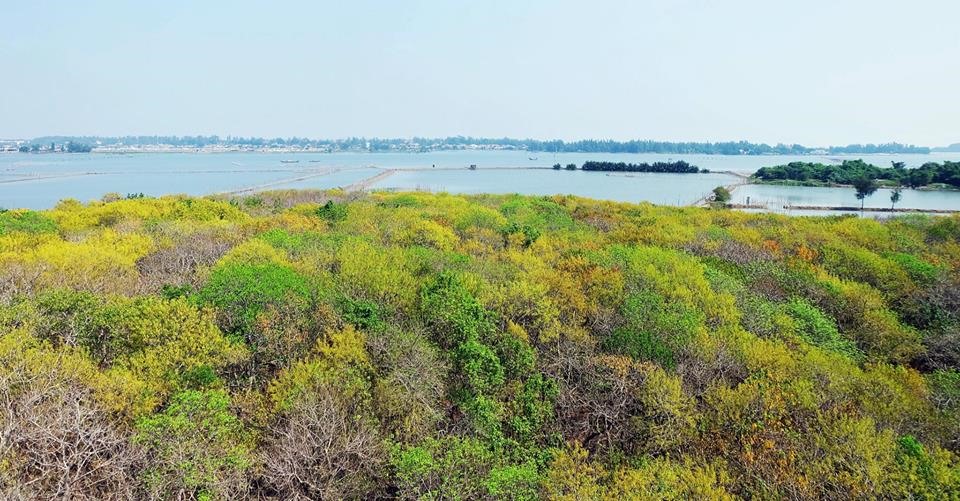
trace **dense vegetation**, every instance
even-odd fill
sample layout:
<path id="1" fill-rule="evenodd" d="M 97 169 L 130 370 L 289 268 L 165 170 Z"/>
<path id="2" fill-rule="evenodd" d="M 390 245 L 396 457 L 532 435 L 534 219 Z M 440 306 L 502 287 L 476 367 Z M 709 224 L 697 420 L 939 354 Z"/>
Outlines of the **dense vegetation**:
<path id="1" fill-rule="evenodd" d="M 55 142 L 60 143 L 73 142 L 90 144 L 140 146 L 164 144 L 185 147 L 202 147 L 212 145 L 246 147 L 307 147 L 328 149 L 334 151 L 369 151 L 414 150 L 426 151 L 475 147 L 504 148 L 548 152 L 617 153 L 710 154 L 736 155 L 791 154 L 805 154 L 824 151 L 835 154 L 912 153 L 929 153 L 931 148 L 895 143 L 837 146 L 822 148 L 813 148 L 795 144 L 782 144 L 772 145 L 742 141 L 714 142 L 678 142 L 643 140 L 616 141 L 612 140 L 581 140 L 575 141 L 499 138 L 483 138 L 459 136 L 442 138 L 415 137 L 408 139 L 373 138 L 313 139 L 296 137 L 284 138 L 237 137 L 233 136 L 222 137 L 214 136 L 131 136 L 113 137 L 85 136 L 81 137 L 65 136 L 40 137 L 33 141 L 39 143 Z"/>
<path id="2" fill-rule="evenodd" d="M 730 192 L 726 187 L 722 186 L 718 186 L 712 190 L 714 202 L 723 204 L 727 203 L 731 200 L 732 196 Z"/>
<path id="3" fill-rule="evenodd" d="M 88 153 L 92 151 L 92 147 L 88 144 L 72 141 L 68 141 L 61 144 L 50 142 L 48 146 L 38 143 L 27 145 L 26 144 L 19 146 L 18 151 L 23 153 L 54 152 L 79 153 Z"/>
<path id="4" fill-rule="evenodd" d="M 937 184 L 960 188 L 960 162 L 946 161 L 942 163 L 928 162 L 917 168 L 907 169 L 903 163 L 894 161 L 891 167 L 883 168 L 858 160 L 847 160 L 839 164 L 830 164 L 799 162 L 793 162 L 786 165 L 760 168 L 753 176 L 758 180 L 772 182 L 793 181 L 807 185 L 826 185 L 837 184 L 852 185 L 857 179 L 883 180 L 893 184 L 900 184 L 914 188 Z"/>
<path id="5" fill-rule="evenodd" d="M 587 161 L 582 166 L 582 170 L 587 171 L 639 172 L 666 173 L 687 173 L 710 172 L 702 169 L 681 160 L 680 161 L 647 163 L 645 162 L 635 164 L 633 163 L 601 161 Z"/>
<path id="6" fill-rule="evenodd" d="M 86 205 L 67 200 L 48 212 L 12 210 L 0 214 L 0 498 L 112 499 L 354 498 L 503 499 L 956 498 L 960 492 L 960 218 L 904 217 L 884 222 L 853 218 L 792 218 L 718 210 L 631 205 L 564 197 L 373 194 L 353 199 L 341 193 L 286 192 L 233 200 L 140 197 Z"/>

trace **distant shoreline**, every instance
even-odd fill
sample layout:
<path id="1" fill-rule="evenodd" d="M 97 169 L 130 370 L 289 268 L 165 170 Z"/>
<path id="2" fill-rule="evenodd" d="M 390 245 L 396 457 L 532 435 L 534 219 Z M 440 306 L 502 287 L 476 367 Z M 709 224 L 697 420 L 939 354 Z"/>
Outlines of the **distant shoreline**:
<path id="1" fill-rule="evenodd" d="M 320 148 L 295 148 L 271 147 L 255 148 L 233 147 L 161 147 L 131 147 L 127 148 L 95 147 L 90 152 L 76 153 L 57 151 L 22 152 L 8 149 L 4 150 L 0 149 L 0 154 L 43 155 L 60 154 L 78 155 L 89 154 L 156 154 L 161 153 L 180 154 L 197 153 L 208 154 L 231 153 L 295 154 L 341 154 L 345 153 L 364 154 L 408 154 L 412 155 L 451 152 L 505 152 L 532 153 L 534 151 L 503 148 L 447 148 L 420 150 L 376 150 L 350 149 L 332 150 Z M 579 151 L 549 152 L 537 151 L 535 153 L 566 155 L 574 154 L 589 155 L 645 155 L 735 157 L 767 157 L 790 156 L 815 157 L 845 157 L 916 155 L 926 156 L 932 154 L 955 153 L 960 157 L 960 152 L 946 151 L 916 152 L 905 152 L 893 153 L 887 152 L 865 153 L 825 153 L 821 152 L 797 153 L 705 153 L 691 152 L 687 153 L 665 152 L 601 152 Z"/>
<path id="2" fill-rule="evenodd" d="M 164 135 L 77 136 L 63 135 L 52 135 L 22 139 L 0 139 L 0 149 L 58 150 L 67 145 L 115 151 L 187 151 L 213 149 L 220 151 L 252 151 L 281 149 L 285 151 L 330 152 L 350 151 L 367 152 L 425 152 L 469 150 L 518 151 L 547 154 L 553 153 L 703 155 L 789 155 L 902 154 L 928 154 L 935 148 L 895 142 L 820 146 L 778 143 L 773 144 L 745 141 L 664 141 L 645 139 L 614 140 L 608 139 L 585 139 L 573 140 L 496 137 L 471 137 L 467 136 L 370 138 L 366 137 L 333 138 L 277 137 L 272 138 L 207 135 L 186 136 Z"/>

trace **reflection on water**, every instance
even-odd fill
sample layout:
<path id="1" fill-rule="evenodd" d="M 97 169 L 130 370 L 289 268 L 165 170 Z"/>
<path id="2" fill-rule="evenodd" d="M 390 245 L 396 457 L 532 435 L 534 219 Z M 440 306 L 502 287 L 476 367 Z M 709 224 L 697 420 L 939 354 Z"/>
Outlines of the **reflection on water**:
<path id="1" fill-rule="evenodd" d="M 860 201 L 855 198 L 854 188 L 807 187 L 764 185 L 745 185 L 736 189 L 733 194 L 732 202 L 746 204 L 748 197 L 751 204 L 766 205 L 769 210 L 784 211 L 784 206 L 797 205 L 820 206 L 842 206 L 859 207 Z M 960 192 L 952 191 L 932 191 L 905 189 L 901 192 L 901 200 L 897 203 L 897 207 L 933 210 L 938 209 L 960 209 Z M 871 196 L 865 199 L 864 206 L 874 208 L 889 208 L 891 204 L 890 199 L 891 189 L 880 189 Z"/>

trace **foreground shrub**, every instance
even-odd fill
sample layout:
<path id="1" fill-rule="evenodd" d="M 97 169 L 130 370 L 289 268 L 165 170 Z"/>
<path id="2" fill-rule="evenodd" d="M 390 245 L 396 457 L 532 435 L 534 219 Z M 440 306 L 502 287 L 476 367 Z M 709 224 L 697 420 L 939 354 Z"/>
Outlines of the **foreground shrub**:
<path id="1" fill-rule="evenodd" d="M 175 395 L 165 410 L 161 413 L 141 419 L 136 425 L 137 433 L 133 441 L 145 449 L 147 456 L 144 470 L 142 474 L 145 487 L 152 497 L 173 498 L 221 499 L 238 497 L 247 490 L 246 470 L 251 466 L 251 452 L 248 435 L 240 421 L 229 411 L 230 397 L 222 391 L 187 391 Z"/>

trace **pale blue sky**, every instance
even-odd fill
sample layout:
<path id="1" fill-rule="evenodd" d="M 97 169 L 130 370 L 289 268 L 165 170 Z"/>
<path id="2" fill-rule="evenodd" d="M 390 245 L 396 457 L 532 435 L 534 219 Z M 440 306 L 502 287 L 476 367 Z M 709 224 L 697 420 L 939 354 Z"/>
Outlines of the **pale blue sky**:
<path id="1" fill-rule="evenodd" d="M 128 2 L 24 1 L 0 0 L 0 137 L 28 137 L 51 134 L 200 134 L 323 137 L 372 136 L 391 137 L 465 135 L 501 137 L 783 141 L 815 145 L 897 141 L 936 146 L 960 141 L 960 0 L 820 0 L 506 1 L 390 1 L 286 2 L 206 1 Z"/>

